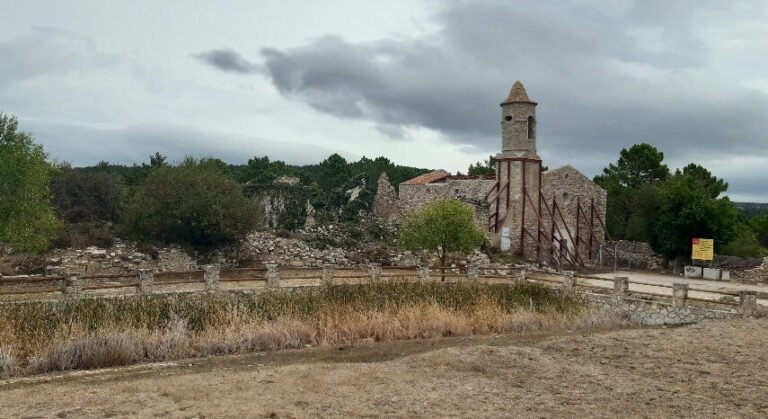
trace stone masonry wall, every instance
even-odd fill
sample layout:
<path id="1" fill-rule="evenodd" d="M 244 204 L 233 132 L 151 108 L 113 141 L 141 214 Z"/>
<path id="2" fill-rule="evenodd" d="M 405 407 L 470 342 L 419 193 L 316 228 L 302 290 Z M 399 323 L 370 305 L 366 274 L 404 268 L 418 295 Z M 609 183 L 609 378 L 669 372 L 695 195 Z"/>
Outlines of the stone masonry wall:
<path id="1" fill-rule="evenodd" d="M 399 212 L 404 215 L 410 212 L 418 210 L 428 203 L 439 199 L 452 198 L 473 205 L 476 213 L 476 223 L 483 231 L 487 230 L 487 221 L 489 214 L 489 207 L 485 199 L 486 195 L 494 185 L 494 180 L 449 180 L 445 182 L 420 185 L 401 184 L 400 187 L 398 204 Z"/>
<path id="2" fill-rule="evenodd" d="M 579 293 L 580 297 L 586 302 L 607 311 L 618 313 L 625 316 L 633 323 L 649 326 L 690 324 L 705 320 L 716 320 L 742 318 L 741 314 L 731 311 L 717 310 L 694 306 L 676 307 L 670 304 L 660 302 L 636 299 L 622 298 L 611 295 L 588 293 Z"/>
<path id="3" fill-rule="evenodd" d="M 562 234 L 568 242 L 569 251 L 575 252 L 575 245 L 568 236 L 568 230 L 575 240 L 578 230 L 581 237 L 588 241 L 590 230 L 590 205 L 593 201 L 596 209 L 591 229 L 594 234 L 593 239 L 592 255 L 595 260 L 597 246 L 604 242 L 605 232 L 600 222 L 605 223 L 607 200 L 607 192 L 570 165 L 544 172 L 542 192 L 551 210 L 553 198 L 556 201 L 567 226 L 567 230 L 562 224 L 559 214 L 556 218 Z M 578 250 L 582 260 L 589 261 L 589 243 L 581 243 Z M 577 211 L 579 203 L 583 209 L 583 213 L 577 217 Z M 546 228 L 551 232 L 551 224 L 547 222 Z M 577 228 L 577 218 L 579 218 L 579 224 Z"/>

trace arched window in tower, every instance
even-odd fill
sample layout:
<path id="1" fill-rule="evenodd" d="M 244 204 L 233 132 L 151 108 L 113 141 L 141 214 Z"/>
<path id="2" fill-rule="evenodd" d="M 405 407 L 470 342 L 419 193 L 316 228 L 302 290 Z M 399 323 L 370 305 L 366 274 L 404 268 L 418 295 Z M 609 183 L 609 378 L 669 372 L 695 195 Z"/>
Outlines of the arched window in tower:
<path id="1" fill-rule="evenodd" d="M 529 115 L 528 120 L 528 138 L 530 139 L 535 139 L 536 122 L 534 117 Z"/>

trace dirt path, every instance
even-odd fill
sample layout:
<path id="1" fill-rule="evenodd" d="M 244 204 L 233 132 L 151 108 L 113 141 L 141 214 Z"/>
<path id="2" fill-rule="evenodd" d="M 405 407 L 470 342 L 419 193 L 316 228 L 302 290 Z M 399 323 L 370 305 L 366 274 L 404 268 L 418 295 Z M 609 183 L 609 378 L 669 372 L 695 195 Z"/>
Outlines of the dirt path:
<path id="1" fill-rule="evenodd" d="M 682 328 L 622 330 L 596 334 L 526 335 L 382 343 L 347 347 L 328 347 L 183 362 L 165 368 L 148 366 L 95 373 L 44 377 L 28 382 L 17 380 L 0 384 L 0 417 L 111 417 L 115 416 L 226 417 L 373 417 L 547 417 L 551 416 L 644 417 L 765 417 L 768 413 L 768 320 L 710 322 Z"/>

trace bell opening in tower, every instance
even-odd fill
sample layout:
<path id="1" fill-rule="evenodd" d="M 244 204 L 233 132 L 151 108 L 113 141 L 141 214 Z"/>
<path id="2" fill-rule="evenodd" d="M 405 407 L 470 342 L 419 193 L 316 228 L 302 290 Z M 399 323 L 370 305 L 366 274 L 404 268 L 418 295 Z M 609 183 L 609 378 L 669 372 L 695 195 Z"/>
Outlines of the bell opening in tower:
<path id="1" fill-rule="evenodd" d="M 528 120 L 528 139 L 534 139 L 535 137 L 536 122 L 534 117 L 529 115 Z"/>

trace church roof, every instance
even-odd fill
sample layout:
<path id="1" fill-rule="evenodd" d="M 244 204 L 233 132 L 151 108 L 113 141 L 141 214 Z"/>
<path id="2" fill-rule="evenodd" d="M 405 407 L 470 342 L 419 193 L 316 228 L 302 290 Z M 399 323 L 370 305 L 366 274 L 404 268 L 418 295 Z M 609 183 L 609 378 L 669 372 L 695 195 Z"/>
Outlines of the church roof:
<path id="1" fill-rule="evenodd" d="M 447 178 L 450 174 L 449 172 L 442 170 L 436 170 L 416 177 L 406 181 L 402 182 L 402 184 L 411 185 L 417 185 L 433 183 Z"/>
<path id="2" fill-rule="evenodd" d="M 510 91 L 509 95 L 505 101 L 500 104 L 503 105 L 513 103 L 527 103 L 535 105 L 538 103 L 532 101 L 528 96 L 524 86 L 520 81 L 516 81 Z"/>

